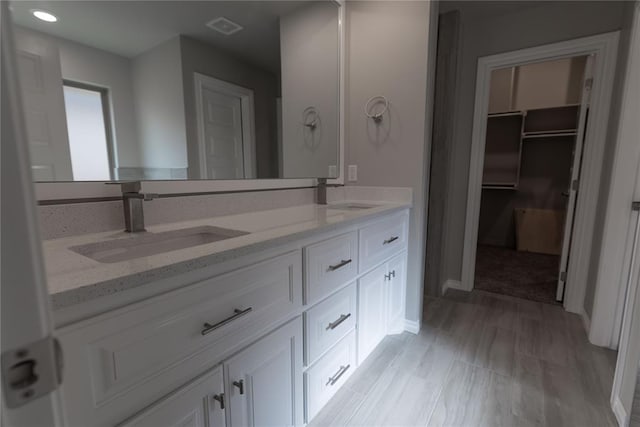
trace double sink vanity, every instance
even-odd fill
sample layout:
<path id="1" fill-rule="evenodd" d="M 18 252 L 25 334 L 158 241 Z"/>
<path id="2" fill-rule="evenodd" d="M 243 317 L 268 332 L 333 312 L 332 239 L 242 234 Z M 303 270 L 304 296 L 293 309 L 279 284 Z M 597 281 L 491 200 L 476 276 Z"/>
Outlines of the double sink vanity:
<path id="1" fill-rule="evenodd" d="M 68 425 L 114 426 L 195 426 L 304 425 L 311 420 L 386 335 L 404 331 L 405 298 L 409 203 L 358 203 L 327 205 L 306 205 L 151 226 L 146 233 L 111 232 L 77 235 L 43 242 L 58 336 L 65 359 L 62 389 Z"/>
<path id="2" fill-rule="evenodd" d="M 43 24 L 27 2 L 11 2 L 16 66 L 19 74 L 31 170 L 39 203 L 47 278 L 56 336 L 64 358 L 61 392 L 67 426 L 296 426 L 308 424 L 386 335 L 404 331 L 410 197 L 347 197 L 347 192 L 374 188 L 357 186 L 357 165 L 348 165 L 351 186 L 345 186 L 345 63 L 345 4 L 341 1 L 234 2 L 162 1 L 150 8 L 148 1 L 104 2 L 87 1 L 57 2 L 44 0 L 37 5 L 56 19 Z M 389 126 L 382 96 L 367 104 L 367 132 Z M 327 192 L 343 193 L 327 205 Z M 144 224 L 143 205 L 149 214 Z"/>

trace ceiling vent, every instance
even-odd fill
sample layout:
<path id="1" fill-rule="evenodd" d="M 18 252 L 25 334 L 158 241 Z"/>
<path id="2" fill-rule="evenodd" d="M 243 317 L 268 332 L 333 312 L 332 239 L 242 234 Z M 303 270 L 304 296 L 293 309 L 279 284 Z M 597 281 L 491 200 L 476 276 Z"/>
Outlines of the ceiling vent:
<path id="1" fill-rule="evenodd" d="M 237 32 L 242 30 L 243 28 L 242 26 L 224 17 L 219 17 L 211 21 L 206 24 L 208 27 L 226 36 L 231 35 Z"/>

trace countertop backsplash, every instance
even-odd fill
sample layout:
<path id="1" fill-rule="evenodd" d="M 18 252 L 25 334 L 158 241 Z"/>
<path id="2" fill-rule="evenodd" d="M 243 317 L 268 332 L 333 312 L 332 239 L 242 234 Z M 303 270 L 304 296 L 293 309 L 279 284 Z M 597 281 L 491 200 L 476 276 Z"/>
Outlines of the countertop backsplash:
<path id="1" fill-rule="evenodd" d="M 315 188 L 302 188 L 262 191 L 157 198 L 144 204 L 145 223 L 149 226 L 160 224 L 238 214 L 250 212 L 312 204 L 315 202 Z M 43 240 L 47 240 L 92 233 L 124 229 L 122 201 L 117 200 L 95 202 L 49 205 L 39 205 L 41 235 Z M 328 188 L 328 202 L 333 203 L 349 200 L 398 202 L 403 204 L 412 202 L 411 188 L 341 186 Z"/>

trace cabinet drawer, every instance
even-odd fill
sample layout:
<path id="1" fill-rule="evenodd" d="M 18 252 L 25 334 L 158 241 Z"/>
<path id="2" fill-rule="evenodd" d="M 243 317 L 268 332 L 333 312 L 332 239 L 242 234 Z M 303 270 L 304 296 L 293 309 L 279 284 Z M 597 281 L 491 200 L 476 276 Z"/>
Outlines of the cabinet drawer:
<path id="1" fill-rule="evenodd" d="M 356 368 L 356 340 L 355 331 L 351 331 L 341 342 L 328 353 L 321 358 L 315 365 L 308 369 L 305 375 L 306 409 L 306 423 L 310 422 L 317 413 L 328 401 L 350 376 Z"/>
<path id="2" fill-rule="evenodd" d="M 131 309 L 122 309 L 63 330 L 60 337 L 68 366 L 73 366 L 65 376 L 65 393 L 73 405 L 68 409 L 70 422 L 77 425 L 82 425 L 103 415 L 108 419 L 121 411 L 125 413 L 149 403 L 143 401 L 169 391 L 181 381 L 211 365 L 233 350 L 248 344 L 260 334 L 264 334 L 278 322 L 293 316 L 301 306 L 301 255 L 298 250 L 249 266 L 134 305 Z"/>
<path id="3" fill-rule="evenodd" d="M 356 232 L 350 232 L 306 247 L 304 251 L 305 269 L 305 303 L 309 305 L 319 301 L 356 277 L 358 261 L 357 238 Z"/>
<path id="4" fill-rule="evenodd" d="M 357 316 L 357 288 L 355 282 L 342 290 L 308 310 L 305 314 L 305 361 L 307 366 L 311 364 L 327 350 L 342 338 L 355 327 Z"/>
<path id="5" fill-rule="evenodd" d="M 305 361 L 307 366 L 311 365 L 320 356 L 356 326 L 358 300 L 356 283 L 352 284 L 308 310 L 305 314 Z"/>
<path id="6" fill-rule="evenodd" d="M 363 228 L 359 232 L 359 255 L 360 261 L 359 272 L 362 273 L 377 265 L 401 250 L 406 247 L 408 232 L 408 213 L 402 212 L 386 219 L 377 222 Z"/>

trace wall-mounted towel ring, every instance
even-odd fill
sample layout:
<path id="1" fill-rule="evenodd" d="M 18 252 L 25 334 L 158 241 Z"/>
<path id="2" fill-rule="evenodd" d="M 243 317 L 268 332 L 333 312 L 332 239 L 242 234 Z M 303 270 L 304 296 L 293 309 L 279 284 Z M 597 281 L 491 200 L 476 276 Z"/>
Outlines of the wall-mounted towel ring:
<path id="1" fill-rule="evenodd" d="M 375 123 L 381 123 L 383 115 L 387 112 L 389 103 L 385 96 L 380 95 L 376 96 L 370 98 L 365 105 L 365 115 L 369 118 L 373 119 Z M 381 102 L 384 106 L 381 112 L 375 113 L 372 112 L 372 107 Z"/>
<path id="2" fill-rule="evenodd" d="M 304 109 L 302 113 L 302 124 L 311 130 L 315 130 L 318 124 L 319 114 L 316 108 L 311 106 Z"/>

